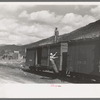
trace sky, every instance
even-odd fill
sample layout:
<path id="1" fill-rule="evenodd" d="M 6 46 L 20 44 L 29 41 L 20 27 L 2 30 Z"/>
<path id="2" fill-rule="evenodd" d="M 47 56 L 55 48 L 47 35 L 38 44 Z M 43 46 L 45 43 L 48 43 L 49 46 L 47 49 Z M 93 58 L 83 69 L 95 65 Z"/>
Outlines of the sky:
<path id="1" fill-rule="evenodd" d="M 0 7 L 0 45 L 4 44 L 8 44 L 23 45 L 35 42 L 45 38 L 47 38 L 54 35 L 54 31 L 55 27 L 58 27 L 59 33 L 61 35 L 63 34 L 67 34 L 73 31 L 90 23 L 100 19 L 100 5 L 35 5 L 34 3 L 30 5 L 25 4 L 25 5 L 18 4 L 20 5 L 12 4 L 1 4 Z"/>

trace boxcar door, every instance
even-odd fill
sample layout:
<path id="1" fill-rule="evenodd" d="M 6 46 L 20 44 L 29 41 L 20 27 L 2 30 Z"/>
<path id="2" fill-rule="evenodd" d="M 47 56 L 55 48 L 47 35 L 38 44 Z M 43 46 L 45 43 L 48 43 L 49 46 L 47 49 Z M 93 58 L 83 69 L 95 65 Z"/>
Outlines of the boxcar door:
<path id="1" fill-rule="evenodd" d="M 62 74 L 66 74 L 67 62 L 67 52 L 63 52 L 62 55 Z"/>

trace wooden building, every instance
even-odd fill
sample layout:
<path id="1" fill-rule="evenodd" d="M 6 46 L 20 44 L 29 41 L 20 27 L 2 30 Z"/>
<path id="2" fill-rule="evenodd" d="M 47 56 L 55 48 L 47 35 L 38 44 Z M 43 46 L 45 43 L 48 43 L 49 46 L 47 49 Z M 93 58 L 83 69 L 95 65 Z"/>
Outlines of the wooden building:
<path id="1" fill-rule="evenodd" d="M 54 53 L 53 54 L 57 52 L 57 59 L 55 59 L 55 63 L 57 67 L 58 70 L 60 71 L 65 70 L 66 66 L 65 68 L 66 64 L 65 66 L 66 63 L 67 51 L 68 46 L 67 43 L 55 43 L 53 44 L 43 45 L 41 46 L 30 48 L 27 49 L 26 60 L 26 64 L 27 66 L 31 66 L 31 69 L 33 66 L 33 70 L 36 66 L 39 68 L 45 70 L 52 70 L 52 66 L 50 60 L 50 53 Z"/>
<path id="2" fill-rule="evenodd" d="M 89 37 L 89 35 L 85 35 L 77 38 L 73 40 L 68 43 L 68 49 L 69 53 L 68 51 L 67 65 L 67 69 L 68 69 L 72 72 L 76 73 L 95 75 L 99 75 L 100 77 L 100 34 L 96 35 L 95 36 L 91 34 Z"/>
<path id="3" fill-rule="evenodd" d="M 51 64 L 50 66 L 49 54 L 52 52 L 53 53 L 57 52 L 58 59 L 55 60 L 55 62 L 59 70 L 60 71 L 65 70 L 63 71 L 69 70 L 74 73 L 74 72 L 77 73 L 87 74 L 94 75 L 100 75 L 100 20 L 97 21 L 90 24 L 80 28 L 70 33 L 62 35 L 60 35 L 57 43 L 54 43 L 54 38 L 53 36 L 49 38 L 41 40 L 37 42 L 33 43 L 33 47 L 27 49 L 26 58 L 26 65 L 27 63 L 30 67 L 31 66 L 37 65 L 46 66 L 46 68 L 50 68 Z"/>

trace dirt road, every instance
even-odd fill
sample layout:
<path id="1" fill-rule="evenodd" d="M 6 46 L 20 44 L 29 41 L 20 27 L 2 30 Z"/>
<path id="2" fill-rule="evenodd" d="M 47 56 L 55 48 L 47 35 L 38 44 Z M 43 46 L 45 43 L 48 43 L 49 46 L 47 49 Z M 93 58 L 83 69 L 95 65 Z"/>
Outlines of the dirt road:
<path id="1" fill-rule="evenodd" d="M 9 66 L 2 64 L 0 64 L 0 83 L 34 83 L 32 84 L 37 83 L 66 83 L 68 82 L 63 82 L 60 80 L 59 79 L 50 77 L 50 72 L 49 74 L 45 73 L 35 73 L 35 74 L 32 72 L 23 71 L 23 70 L 18 67 L 14 67 L 13 65 L 7 65 Z"/>
<path id="2" fill-rule="evenodd" d="M 51 83 L 49 84 L 57 83 L 62 84 L 77 83 L 100 83 L 100 82 L 97 82 L 93 80 L 92 82 L 91 79 L 74 78 L 67 77 L 63 76 L 65 77 L 56 77 L 58 78 L 54 77 L 54 75 L 53 74 L 49 72 L 50 73 L 46 72 L 32 72 L 28 70 L 22 70 L 24 69 L 20 66 L 24 64 L 23 63 L 19 61 L 9 61 L 11 62 L 7 61 L 0 61 L 0 83 L 20 83 L 31 84 L 29 83 L 34 84 L 38 84 L 36 83 L 44 84 Z"/>

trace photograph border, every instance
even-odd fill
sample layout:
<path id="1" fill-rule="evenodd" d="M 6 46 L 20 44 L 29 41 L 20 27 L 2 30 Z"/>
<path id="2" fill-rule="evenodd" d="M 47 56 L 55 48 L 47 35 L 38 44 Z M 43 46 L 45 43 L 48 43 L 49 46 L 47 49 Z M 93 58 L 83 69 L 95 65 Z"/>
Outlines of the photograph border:
<path id="1" fill-rule="evenodd" d="M 73 92 L 68 94 L 71 95 L 69 96 L 66 98 L 66 96 L 63 96 L 62 98 L 62 96 L 58 98 L 53 95 L 53 98 L 49 96 L 49 98 L 45 97 L 47 98 L 40 96 L 39 98 L 37 97 L 34 98 L 30 96 L 34 93 L 30 93 L 32 94 L 28 96 L 30 97 L 26 96 L 24 97 L 26 98 L 24 98 L 20 95 L 18 98 L 18 95 L 17 96 L 17 97 L 14 97 L 16 96 L 11 93 L 13 92 L 7 91 L 8 94 L 4 94 L 8 97 L 5 98 L 9 98 L 14 100 L 13 98 L 17 98 L 17 99 L 19 98 L 23 98 L 24 100 L 27 98 L 27 100 L 31 100 L 29 99 L 28 98 L 32 98 L 32 100 L 43 100 L 41 99 L 45 100 L 43 99 L 50 100 L 99 100 L 100 96 L 99 94 L 100 92 L 100 86 L 99 84 L 93 85 L 95 84 L 88 84 L 86 87 L 86 84 L 82 85 L 77 84 L 73 85 L 70 86 L 72 86 L 71 88 L 73 91 L 71 91 Z M 1 88 L 5 90 L 9 90 L 11 89 L 12 91 L 16 91 L 17 90 L 16 94 L 17 92 L 18 94 L 20 93 L 21 93 L 19 89 L 22 89 L 24 90 L 25 93 L 24 95 L 27 95 L 28 92 L 29 94 L 28 90 L 29 91 L 32 87 L 34 90 L 34 86 L 30 87 L 29 85 L 25 87 L 27 88 L 25 90 L 24 87 L 26 85 L 21 86 L 23 85 L 19 86 L 21 85 L 15 85 L 17 86 L 10 84 L 6 85 L 3 85 L 4 88 Z M 45 84 L 42 89 L 46 86 L 46 90 L 45 93 L 48 91 L 50 91 L 50 94 L 53 90 L 54 91 L 53 93 L 57 91 L 63 91 L 65 94 L 65 91 L 67 90 L 68 90 L 68 93 L 70 90 L 70 89 L 69 90 L 67 85 L 67 88 L 66 87 L 65 85 L 60 88 L 60 89 L 56 87 L 51 88 L 50 85 L 51 84 Z M 73 2 L 77 2 L 75 3 L 80 2 L 89 2 L 87 3 L 93 2 L 93 0 L 83 0 L 85 1 L 81 0 L 69 0 L 71 1 L 67 0 L 61 0 L 63 1 L 59 0 L 42 0 L 43 3 L 44 2 L 49 2 L 47 3 L 51 2 L 49 3 L 54 2 L 71 2 L 69 3 Z M 40 2 L 41 2 L 41 0 L 28 0 L 30 1 L 24 0 L 8 0 L 10 1 L 6 0 L 8 1 L 4 0 L 0 0 L 0 4 L 2 2 L 20 2 L 18 3 L 23 2 L 34 2 L 32 3 L 37 2 L 35 3 Z M 76 92 L 78 94 L 80 94 L 81 96 L 79 96 L 80 97 L 74 95 L 74 96 L 71 97 L 71 96 L 72 95 Z M 83 87 L 83 92 L 82 93 L 85 92 L 87 93 L 82 94 L 80 93 L 82 90 L 80 87 L 81 86 Z M 100 4 L 99 0 L 97 0 L 94 2 L 98 3 L 99 2 Z M 41 86 L 37 85 L 36 87 L 39 87 L 41 89 Z M 59 95 L 63 92 L 60 92 L 56 95 Z M 38 90 L 37 92 L 35 87 L 35 91 L 37 94 L 38 92 Z M 4 97 L 0 98 L 1 99 L 6 97 Z M 90 91 L 86 91 L 88 90 L 90 89 Z M 76 89 L 74 90 L 72 88 Z M 89 94 L 89 95 L 87 94 L 88 92 Z M 95 96 L 92 95 L 96 94 L 95 95 Z M 47 89 L 49 88 L 50 90 Z M 19 93 L 18 92 L 18 90 L 19 90 Z M 41 90 L 39 91 L 42 92 Z M 85 94 L 86 96 L 83 95 Z M 12 98 L 11 95 L 13 96 Z M 79 88 L 77 88 L 78 86 Z M 61 89 L 62 87 L 63 89 Z M 65 90 L 65 87 L 66 89 L 66 90 Z M 25 91 L 27 91 L 26 93 Z M 3 99 L 5 100 L 7 99 Z M 12 89 L 11 88 L 12 86 Z M 10 97 L 9 96 L 10 94 Z"/>

